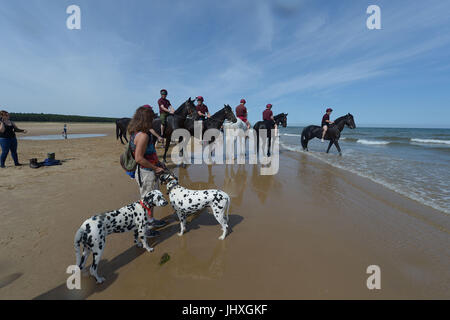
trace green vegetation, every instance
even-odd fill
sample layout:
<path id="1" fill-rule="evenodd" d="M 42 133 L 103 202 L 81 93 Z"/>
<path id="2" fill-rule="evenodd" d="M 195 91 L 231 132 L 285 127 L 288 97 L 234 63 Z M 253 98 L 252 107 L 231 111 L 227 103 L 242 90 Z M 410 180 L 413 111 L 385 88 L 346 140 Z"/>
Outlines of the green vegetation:
<path id="1" fill-rule="evenodd" d="M 94 117 L 73 115 L 46 114 L 40 113 L 41 114 L 35 113 L 10 113 L 10 117 L 12 121 L 21 122 L 27 122 L 25 121 L 34 122 L 115 122 L 117 118 L 98 117 Z"/>

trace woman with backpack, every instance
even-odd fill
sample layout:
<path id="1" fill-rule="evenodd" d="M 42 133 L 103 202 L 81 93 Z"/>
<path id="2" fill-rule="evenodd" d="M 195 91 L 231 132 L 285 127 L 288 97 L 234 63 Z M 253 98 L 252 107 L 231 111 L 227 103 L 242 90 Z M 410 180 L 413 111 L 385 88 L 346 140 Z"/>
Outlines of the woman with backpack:
<path id="1" fill-rule="evenodd" d="M 143 106 L 138 108 L 128 126 L 128 131 L 130 135 L 130 148 L 137 165 L 135 179 L 139 187 L 141 198 L 142 200 L 148 192 L 159 188 L 159 181 L 156 175 L 162 172 L 162 168 L 158 166 L 159 162 L 156 152 L 151 131 L 153 119 L 154 119 L 155 115 L 151 107 L 147 106 Z M 153 229 L 164 226 L 165 222 L 154 219 L 152 211 L 152 208 L 145 208 L 149 215 L 149 227 L 146 235 L 149 237 L 154 237 L 159 235 L 159 233 Z"/>

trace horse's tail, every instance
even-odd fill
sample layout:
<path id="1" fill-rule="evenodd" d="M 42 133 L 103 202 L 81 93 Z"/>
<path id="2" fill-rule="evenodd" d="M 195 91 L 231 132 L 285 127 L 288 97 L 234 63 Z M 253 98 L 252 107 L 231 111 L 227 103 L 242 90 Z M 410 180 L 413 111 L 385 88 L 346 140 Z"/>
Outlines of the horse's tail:
<path id="1" fill-rule="evenodd" d="M 119 134 L 120 130 L 118 122 L 118 119 L 116 122 L 116 140 L 120 139 L 119 138 Z"/>
<path id="2" fill-rule="evenodd" d="M 303 150 L 307 150 L 308 144 L 308 138 L 306 136 L 306 128 L 302 131 L 301 140 L 301 145 L 302 143 Z"/>

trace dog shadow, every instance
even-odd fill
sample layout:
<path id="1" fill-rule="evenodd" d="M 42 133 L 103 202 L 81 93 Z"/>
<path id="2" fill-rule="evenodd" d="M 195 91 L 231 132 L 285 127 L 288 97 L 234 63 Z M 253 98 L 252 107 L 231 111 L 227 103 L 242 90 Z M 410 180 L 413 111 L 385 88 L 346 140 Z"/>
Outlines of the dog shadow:
<path id="1" fill-rule="evenodd" d="M 68 290 L 66 283 L 64 283 L 55 288 L 48 291 L 34 298 L 33 300 L 81 300 L 86 299 L 94 293 L 101 292 L 107 289 L 118 277 L 117 270 L 131 262 L 142 254 L 148 252 L 144 249 L 133 246 L 128 249 L 117 256 L 110 261 L 102 259 L 99 264 L 100 275 L 105 277 L 107 279 L 101 284 L 97 284 L 94 278 L 90 276 L 89 271 L 90 264 L 82 271 L 81 282 L 81 289 Z M 67 278 L 71 275 L 67 274 Z"/>
<path id="2" fill-rule="evenodd" d="M 0 279 L 0 289 L 5 287 L 12 283 L 22 276 L 24 274 L 22 273 L 15 273 Z"/>
<path id="3" fill-rule="evenodd" d="M 221 233 L 221 227 L 213 215 L 209 210 L 205 208 L 187 218 L 186 229 L 184 233 L 185 234 L 193 230 L 199 229 L 203 226 L 217 226 L 217 238 Z M 180 230 L 180 226 L 178 218 L 175 213 L 164 218 L 163 219 L 168 225 L 165 227 L 157 230 L 160 232 L 160 236 L 149 241 L 149 246 L 155 247 L 159 245 L 173 236 L 178 234 Z M 242 216 L 234 214 L 229 214 L 227 238 L 233 231 L 233 227 L 241 223 L 244 219 Z"/>

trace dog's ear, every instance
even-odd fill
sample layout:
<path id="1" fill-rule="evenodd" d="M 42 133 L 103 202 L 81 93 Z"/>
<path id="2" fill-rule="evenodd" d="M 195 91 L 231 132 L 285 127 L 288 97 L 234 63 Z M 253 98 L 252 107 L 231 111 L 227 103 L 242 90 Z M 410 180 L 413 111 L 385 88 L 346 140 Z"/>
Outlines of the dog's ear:
<path id="1" fill-rule="evenodd" d="M 149 205 L 153 204 L 154 195 L 153 192 L 150 192 L 146 194 L 143 199 L 144 203 L 148 204 Z"/>

